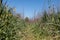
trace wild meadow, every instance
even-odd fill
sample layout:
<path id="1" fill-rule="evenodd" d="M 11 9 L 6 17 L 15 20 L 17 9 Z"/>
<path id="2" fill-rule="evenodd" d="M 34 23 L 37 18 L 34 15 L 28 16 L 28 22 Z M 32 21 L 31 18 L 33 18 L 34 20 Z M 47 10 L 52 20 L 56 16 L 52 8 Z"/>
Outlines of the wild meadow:
<path id="1" fill-rule="evenodd" d="M 35 18 L 34 16 L 34 20 L 32 19 L 27 18 L 29 17 L 24 18 L 20 16 L 22 15 L 17 14 L 13 14 L 14 10 L 13 8 L 9 8 L 9 6 L 5 5 L 7 4 L 2 2 L 4 1 L 0 0 L 0 40 L 60 40 L 60 10 L 58 10 L 58 8 L 56 13 L 53 6 L 52 9 L 52 13 L 51 11 L 49 12 L 45 10 L 44 11 L 42 16 L 38 16 L 38 19 L 37 17 Z M 49 6 L 49 8 L 50 8 L 50 7 Z"/>

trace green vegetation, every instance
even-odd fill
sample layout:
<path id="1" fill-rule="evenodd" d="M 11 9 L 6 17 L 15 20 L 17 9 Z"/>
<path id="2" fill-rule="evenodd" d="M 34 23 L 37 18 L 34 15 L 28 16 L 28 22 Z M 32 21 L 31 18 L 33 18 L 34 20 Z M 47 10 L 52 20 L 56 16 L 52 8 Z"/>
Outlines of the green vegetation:
<path id="1" fill-rule="evenodd" d="M 19 16 L 15 16 L 12 11 L 13 11 L 13 8 L 8 8 L 7 5 L 2 3 L 2 0 L 0 0 L 0 40 L 60 40 L 60 11 L 59 11 L 56 13 L 54 12 L 50 14 L 47 14 L 47 12 L 45 10 L 43 16 L 39 18 L 38 17 L 38 21 L 34 21 L 32 20 L 31 22 L 27 16 L 24 21 L 24 19 L 23 19 Z"/>

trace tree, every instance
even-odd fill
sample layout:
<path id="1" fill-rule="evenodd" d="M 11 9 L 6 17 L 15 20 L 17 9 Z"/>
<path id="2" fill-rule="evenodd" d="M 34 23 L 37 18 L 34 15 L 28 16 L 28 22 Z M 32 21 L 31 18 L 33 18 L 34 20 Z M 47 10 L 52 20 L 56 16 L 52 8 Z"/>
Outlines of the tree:
<path id="1" fill-rule="evenodd" d="M 27 16 L 25 19 L 26 22 L 29 22 L 29 18 Z"/>

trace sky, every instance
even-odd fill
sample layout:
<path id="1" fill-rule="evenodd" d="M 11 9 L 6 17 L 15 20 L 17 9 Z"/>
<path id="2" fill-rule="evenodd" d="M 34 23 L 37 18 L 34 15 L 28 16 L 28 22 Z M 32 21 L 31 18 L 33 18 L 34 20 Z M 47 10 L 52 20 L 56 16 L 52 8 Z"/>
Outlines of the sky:
<path id="1" fill-rule="evenodd" d="M 53 0 L 50 2 L 47 1 L 49 0 L 8 0 L 7 3 L 9 6 L 9 7 L 16 8 L 16 13 L 22 14 L 24 11 L 24 16 L 27 17 L 32 18 L 34 16 L 34 12 L 36 12 L 36 15 L 39 11 L 41 15 L 43 13 L 41 13 L 44 9 L 48 10 L 48 3 L 51 4 L 55 4 L 56 8 L 59 4 L 60 2 L 60 0 Z M 7 0 L 3 0 L 5 1 Z"/>

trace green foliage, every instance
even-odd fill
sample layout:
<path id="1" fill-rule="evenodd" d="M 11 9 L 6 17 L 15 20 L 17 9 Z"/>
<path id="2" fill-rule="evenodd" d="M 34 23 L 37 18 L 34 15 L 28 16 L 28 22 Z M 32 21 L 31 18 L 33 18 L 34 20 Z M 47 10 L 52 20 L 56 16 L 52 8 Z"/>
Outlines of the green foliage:
<path id="1" fill-rule="evenodd" d="M 2 0 L 0 0 L 0 40 L 44 40 L 44 38 L 46 38 L 46 37 L 49 39 L 46 39 L 47 40 L 51 39 L 49 38 L 48 37 L 54 37 L 60 35 L 60 12 L 56 12 L 58 13 L 56 15 L 54 11 L 52 14 L 48 14 L 46 13 L 48 12 L 44 11 L 43 16 L 38 20 L 40 21 L 34 22 L 30 23 L 32 22 L 28 22 L 30 21 L 28 17 L 25 18 L 25 20 L 18 15 L 17 16 L 13 15 L 13 11 L 12 13 L 13 9 L 14 8 L 9 8 L 9 10 L 7 6 L 2 4 Z M 59 38 L 60 37 L 56 38 L 59 39 Z M 53 39 L 55 38 L 52 38 Z"/>
<path id="2" fill-rule="evenodd" d="M 14 15 L 13 17 L 12 11 L 11 13 L 12 8 L 8 9 L 8 8 L 5 4 L 4 6 L 1 2 L 0 11 L 0 40 L 17 40 L 17 35 L 16 37 L 17 32 L 19 29 L 23 30 L 24 26 L 24 25 L 23 23 L 22 25 L 23 21 L 21 23 L 21 20 L 20 19 L 15 17 Z M 3 0 L 0 0 L 1 1 Z M 16 19 L 17 19 L 17 20 L 16 21 Z M 19 27 L 18 28 L 18 26 L 19 26 Z"/>

